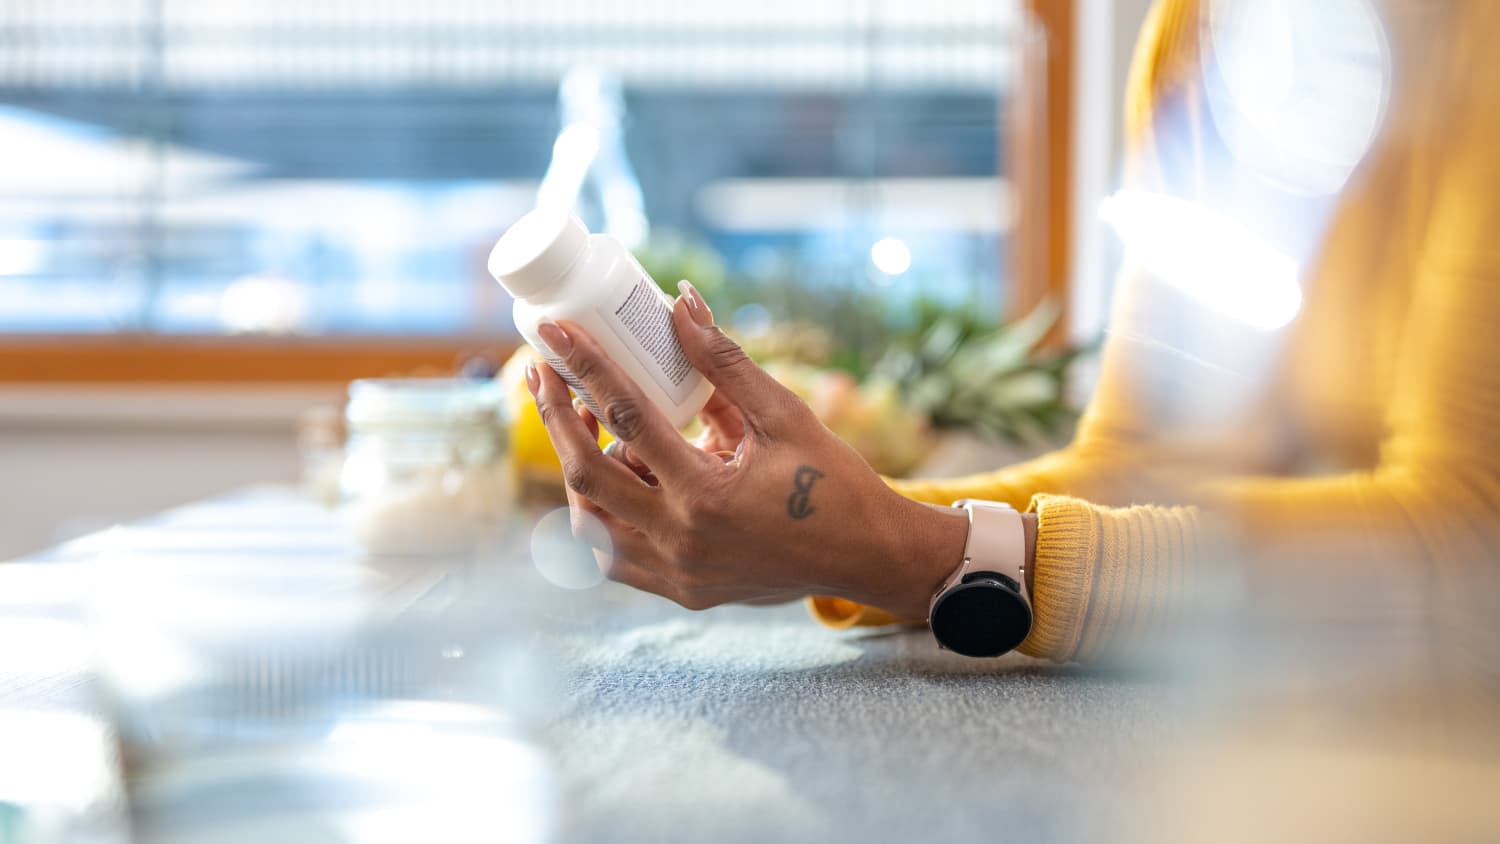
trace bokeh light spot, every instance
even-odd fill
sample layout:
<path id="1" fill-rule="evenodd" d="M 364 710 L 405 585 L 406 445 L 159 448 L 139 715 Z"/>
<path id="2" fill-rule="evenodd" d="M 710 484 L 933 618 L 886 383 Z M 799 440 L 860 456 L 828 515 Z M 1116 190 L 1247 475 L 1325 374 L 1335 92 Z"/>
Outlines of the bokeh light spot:
<path id="1" fill-rule="evenodd" d="M 899 275 L 906 272 L 911 267 L 911 253 L 907 244 L 898 238 L 888 237 L 878 240 L 871 248 L 871 261 L 879 271 L 888 275 Z"/>
<path id="2" fill-rule="evenodd" d="M 581 513 L 583 539 L 576 538 L 573 533 L 569 509 L 565 507 L 548 512 L 536 523 L 531 536 L 530 547 L 533 564 L 537 570 L 548 582 L 565 589 L 580 590 L 594 587 L 603 581 L 604 576 L 595 558 L 595 548 L 607 555 L 612 554 L 612 542 L 603 523 L 589 513 Z"/>

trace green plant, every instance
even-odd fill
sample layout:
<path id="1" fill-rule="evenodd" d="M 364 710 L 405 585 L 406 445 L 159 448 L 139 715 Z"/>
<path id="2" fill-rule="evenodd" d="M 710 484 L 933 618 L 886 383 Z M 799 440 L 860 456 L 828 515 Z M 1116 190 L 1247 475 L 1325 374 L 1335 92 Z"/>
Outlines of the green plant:
<path id="1" fill-rule="evenodd" d="M 1075 346 L 1053 351 L 1038 351 L 1038 345 L 1060 315 L 1057 305 L 1046 301 L 1021 320 L 997 326 L 986 326 L 966 312 L 931 308 L 919 314 L 918 327 L 907 337 L 892 343 L 872 369 L 872 378 L 887 379 L 899 386 L 909 406 L 926 416 L 936 428 L 969 428 L 1014 442 L 1033 441 L 1055 435 L 1077 415 L 1065 399 L 1065 378 L 1070 365 L 1089 347 Z"/>
<path id="2" fill-rule="evenodd" d="M 904 407 L 936 428 L 967 429 L 1015 442 L 1053 438 L 1076 418 L 1063 393 L 1068 368 L 1088 346 L 1041 351 L 1038 344 L 1058 319 L 1059 308 L 1046 302 L 1015 322 L 998 324 L 973 303 L 956 304 L 923 297 L 895 306 L 887 295 L 869 288 L 809 284 L 788 274 L 752 277 L 731 274 L 716 253 L 705 245 L 669 235 L 654 239 L 639 255 L 644 266 L 674 296 L 677 279 L 688 278 L 703 291 L 726 326 L 735 332 L 734 317 L 743 305 L 763 307 L 772 321 L 755 332 L 736 331 L 749 353 L 764 364 L 788 363 L 846 373 L 878 395 L 893 390 Z"/>

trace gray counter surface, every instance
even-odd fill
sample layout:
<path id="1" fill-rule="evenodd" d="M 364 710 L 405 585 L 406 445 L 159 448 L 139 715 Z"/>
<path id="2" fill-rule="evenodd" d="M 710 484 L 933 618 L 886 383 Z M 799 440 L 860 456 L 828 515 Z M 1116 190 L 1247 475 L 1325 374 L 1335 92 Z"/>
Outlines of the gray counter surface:
<path id="1" fill-rule="evenodd" d="M 1150 758 L 1155 742 L 1173 726 L 1167 685 L 1153 678 L 1048 664 L 1016 655 L 973 661 L 938 651 L 926 630 L 830 631 L 813 622 L 800 605 L 722 608 L 696 613 L 610 583 L 570 593 L 545 586 L 530 565 L 508 562 L 540 604 L 535 620 L 510 634 L 545 653 L 558 688 L 545 713 L 529 719 L 526 733 L 543 754 L 554 779 L 551 830 L 562 841 L 909 841 L 1094 840 L 1115 837 L 1121 789 Z M 452 571 L 415 562 L 373 568 L 359 553 L 338 520 L 290 489 L 253 489 L 177 510 L 130 529 L 88 538 L 0 568 L 0 621 L 13 636 L 0 636 L 0 726 L 16 712 L 99 712 L 91 659 L 96 657 L 79 597 L 99 585 L 99 566 L 130 567 L 169 557 L 199 567 L 305 575 L 322 591 L 342 578 L 358 585 L 346 600 L 380 606 L 416 601 L 452 584 Z M 26 764 L 23 754 L 0 760 L 0 778 Z M 23 644 L 26 629 L 42 630 L 43 650 Z"/>

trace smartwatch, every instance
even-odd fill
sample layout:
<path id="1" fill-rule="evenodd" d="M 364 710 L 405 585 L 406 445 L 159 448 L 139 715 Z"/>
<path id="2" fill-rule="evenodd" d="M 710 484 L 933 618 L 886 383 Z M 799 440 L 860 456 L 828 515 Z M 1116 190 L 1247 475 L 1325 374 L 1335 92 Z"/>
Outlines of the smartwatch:
<path id="1" fill-rule="evenodd" d="M 929 624 L 940 647 L 970 657 L 991 657 L 1010 652 L 1024 641 L 1032 627 L 1031 602 L 1025 579 L 1026 551 L 1025 532 L 1020 514 L 1006 504 L 962 498 L 952 505 L 966 511 L 970 525 L 962 562 L 944 583 L 930 603 Z"/>

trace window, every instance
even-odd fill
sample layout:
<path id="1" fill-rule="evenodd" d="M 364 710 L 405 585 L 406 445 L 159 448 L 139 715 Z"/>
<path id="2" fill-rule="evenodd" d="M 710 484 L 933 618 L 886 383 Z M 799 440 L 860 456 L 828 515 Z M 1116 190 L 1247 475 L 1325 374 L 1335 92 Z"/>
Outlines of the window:
<path id="1" fill-rule="evenodd" d="M 1021 14 L 1017 3 L 763 0 L 753 5 L 716 0 L 562 0 L 538 4 L 468 0 L 11 0 L 0 15 L 0 305 L 0 332 L 78 335 L 490 335 L 509 331 L 508 301 L 483 270 L 486 252 L 500 232 L 544 191 L 573 198 L 588 223 L 628 238 L 655 269 L 713 275 L 724 285 L 758 285 L 766 302 L 731 314 L 749 325 L 794 309 L 804 291 L 872 294 L 896 313 L 919 296 L 996 312 L 1006 260 L 1009 192 L 1001 170 L 1000 116 L 1012 86 Z"/>

